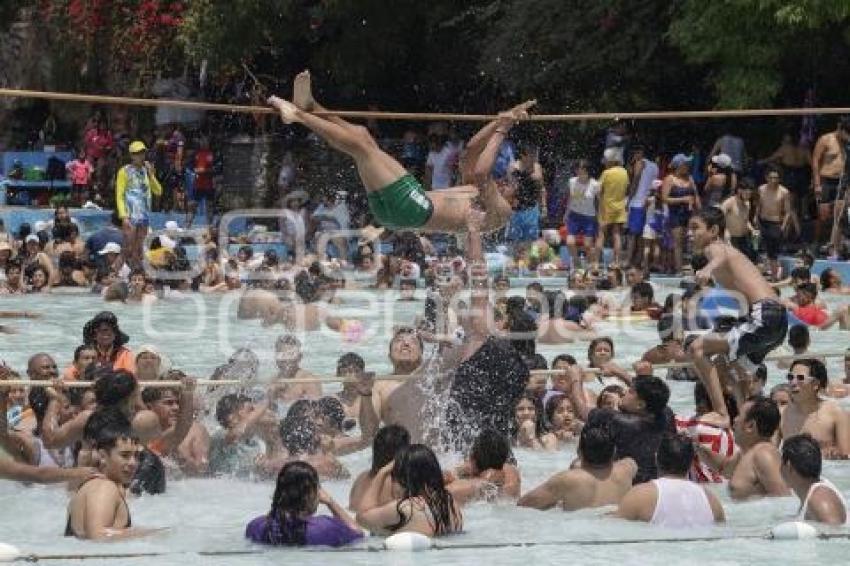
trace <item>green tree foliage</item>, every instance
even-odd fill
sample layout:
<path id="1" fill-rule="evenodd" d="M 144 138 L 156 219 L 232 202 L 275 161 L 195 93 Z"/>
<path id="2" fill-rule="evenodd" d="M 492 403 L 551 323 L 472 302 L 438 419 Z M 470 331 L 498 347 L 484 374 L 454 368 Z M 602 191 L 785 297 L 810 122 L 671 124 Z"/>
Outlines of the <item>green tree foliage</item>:
<path id="1" fill-rule="evenodd" d="M 831 55 L 847 49 L 850 33 L 841 27 L 850 17 L 850 3 L 843 0 L 716 0 L 708 2 L 701 0 L 685 0 L 670 25 L 670 41 L 685 54 L 689 62 L 709 68 L 708 85 L 716 91 L 717 106 L 727 108 L 770 106 L 790 82 L 807 75 L 810 83 L 818 82 L 822 71 L 846 76 L 848 69 L 846 60 L 831 68 L 820 54 L 831 60 Z"/>
<path id="2" fill-rule="evenodd" d="M 819 102 L 841 100 L 850 68 L 850 1 L 844 0 L 571 0 L 356 0 L 5 0 L 0 3 L 0 18 L 9 23 L 20 8 L 30 8 L 46 27 L 57 61 L 80 81 L 76 89 L 107 89 L 117 94 L 143 93 L 158 71 L 167 77 L 207 61 L 212 77 L 248 68 L 271 89 L 284 89 L 295 72 L 309 67 L 314 73 L 321 98 L 336 106 L 376 104 L 386 108 L 489 111 L 529 95 L 540 99 L 542 110 L 555 111 L 762 106 L 776 103 L 799 104 L 807 88 L 816 87 Z"/>

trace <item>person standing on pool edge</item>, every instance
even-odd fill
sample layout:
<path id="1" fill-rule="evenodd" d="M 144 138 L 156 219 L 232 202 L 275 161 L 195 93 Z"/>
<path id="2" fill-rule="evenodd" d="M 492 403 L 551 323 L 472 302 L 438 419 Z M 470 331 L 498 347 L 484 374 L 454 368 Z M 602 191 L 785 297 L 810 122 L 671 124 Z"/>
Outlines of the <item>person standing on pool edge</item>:
<path id="1" fill-rule="evenodd" d="M 403 166 L 379 147 L 366 128 L 349 123 L 337 117 L 318 117 L 309 112 L 314 109 L 322 110 L 312 97 L 309 72 L 305 71 L 295 77 L 293 103 L 273 96 L 267 102 L 279 111 L 284 123 L 299 122 L 320 136 L 333 147 L 353 158 L 367 193 L 371 212 L 382 225 L 390 229 L 407 229 L 446 232 L 465 232 L 467 217 L 473 205 L 473 197 L 480 192 L 483 207 L 488 213 L 488 229 L 497 229 L 504 225 L 511 213 L 511 207 L 489 179 L 489 174 L 501 143 L 508 131 L 518 119 L 524 118 L 533 102 L 521 104 L 484 127 L 470 142 L 468 152 L 480 151 L 476 159 L 471 160 L 469 155 L 462 157 L 461 169 L 466 182 L 471 181 L 468 163 L 474 163 L 475 186 L 465 185 L 427 194 L 415 178 L 411 176 Z"/>
<path id="2" fill-rule="evenodd" d="M 119 169 L 116 180 L 116 209 L 122 224 L 128 259 L 132 267 L 138 267 L 142 261 L 142 247 L 150 225 L 151 200 L 152 195 L 162 195 L 162 187 L 157 179 L 153 165 L 144 159 L 147 148 L 142 141 L 133 141 L 129 147 L 131 162 Z"/>
<path id="3" fill-rule="evenodd" d="M 705 386 L 713 408 L 729 426 L 729 415 L 724 401 L 723 388 L 717 366 L 708 358 L 720 354 L 728 357 L 739 378 L 753 379 L 758 366 L 771 351 L 783 343 L 787 330 L 787 311 L 778 299 L 772 287 L 745 255 L 725 241 L 725 217 L 722 209 L 710 207 L 699 211 L 689 222 L 689 230 L 692 236 L 695 253 L 704 255 L 709 263 L 695 273 L 696 282 L 702 286 L 713 280 L 727 291 L 741 295 L 749 305 L 749 315 L 726 333 L 713 332 L 699 337 L 689 346 L 688 350 L 698 376 Z"/>

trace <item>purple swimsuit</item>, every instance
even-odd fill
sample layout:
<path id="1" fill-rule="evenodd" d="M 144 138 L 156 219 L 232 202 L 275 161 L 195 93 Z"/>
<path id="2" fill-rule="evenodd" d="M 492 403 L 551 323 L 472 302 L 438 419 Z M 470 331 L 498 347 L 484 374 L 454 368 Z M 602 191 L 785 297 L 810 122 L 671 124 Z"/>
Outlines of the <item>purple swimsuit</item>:
<path id="1" fill-rule="evenodd" d="M 350 528 L 342 521 L 336 518 L 327 516 L 312 516 L 306 519 L 306 539 L 305 544 L 309 546 L 317 545 L 334 547 L 344 545 L 363 537 L 363 534 Z M 246 537 L 256 543 L 276 545 L 287 544 L 279 539 L 281 530 L 276 519 L 270 519 L 266 514 L 252 520 L 246 527 Z"/>

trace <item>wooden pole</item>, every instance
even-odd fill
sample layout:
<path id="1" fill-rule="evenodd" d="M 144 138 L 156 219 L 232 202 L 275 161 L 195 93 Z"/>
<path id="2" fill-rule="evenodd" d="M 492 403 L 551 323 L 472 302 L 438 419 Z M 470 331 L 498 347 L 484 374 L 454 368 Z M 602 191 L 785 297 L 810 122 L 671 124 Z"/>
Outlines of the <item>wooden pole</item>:
<path id="1" fill-rule="evenodd" d="M 847 354 L 843 350 L 834 352 L 813 352 L 801 355 L 786 355 L 768 356 L 765 361 L 792 361 L 798 359 L 818 359 L 843 357 Z M 287 384 L 357 383 L 358 379 L 350 377 L 324 376 L 325 377 L 283 379 L 278 381 Z M 195 384 L 199 387 L 249 386 L 261 387 L 268 384 L 268 382 L 253 381 L 197 379 Z M 0 387 L 24 387 L 37 386 L 50 387 L 51 381 L 17 380 L 0 380 Z M 165 388 L 182 387 L 181 381 L 146 381 L 138 383 L 142 387 Z M 653 370 L 693 367 L 691 362 L 673 362 L 662 364 L 653 364 Z M 374 381 L 400 381 L 411 378 L 410 375 L 389 375 L 374 376 Z M 94 382 L 84 381 L 70 381 L 62 383 L 65 388 L 89 388 Z M 553 369 L 546 370 L 532 370 L 530 375 L 554 375 L 563 374 L 567 370 Z M 582 372 L 595 373 L 602 373 L 599 368 L 582 368 Z"/>
<path id="2" fill-rule="evenodd" d="M 686 110 L 631 112 L 604 112 L 531 115 L 522 121 L 543 122 L 606 121 L 621 119 L 639 120 L 700 119 L 791 116 L 850 114 L 850 108 L 840 107 L 796 108 L 717 110 Z M 182 100 L 141 98 L 42 91 L 0 88 L 0 97 L 33 98 L 77 103 L 156 107 L 163 106 L 186 109 L 236 113 L 275 114 L 277 110 L 264 106 L 241 105 Z M 497 116 L 485 114 L 428 113 L 346 110 L 328 110 L 314 113 L 320 116 L 337 116 L 345 118 L 422 121 L 457 121 L 480 122 L 493 120 Z"/>

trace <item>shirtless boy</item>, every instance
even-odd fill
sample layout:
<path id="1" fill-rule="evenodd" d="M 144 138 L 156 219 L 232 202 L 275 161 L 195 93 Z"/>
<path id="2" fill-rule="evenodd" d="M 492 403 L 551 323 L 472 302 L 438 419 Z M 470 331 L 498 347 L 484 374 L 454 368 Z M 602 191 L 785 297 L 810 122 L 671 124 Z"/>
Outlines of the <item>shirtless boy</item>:
<path id="1" fill-rule="evenodd" d="M 457 468 L 446 487 L 458 503 L 464 503 L 479 499 L 491 499 L 497 497 L 518 498 L 521 490 L 521 481 L 519 472 L 516 466 L 508 462 L 511 455 L 509 440 L 494 429 L 484 429 L 473 443 L 467 462 Z"/>
<path id="2" fill-rule="evenodd" d="M 779 264 L 778 259 L 781 243 L 785 239 L 791 225 L 795 220 L 792 210 L 791 195 L 790 191 L 780 184 L 780 172 L 771 166 L 766 173 L 766 184 L 760 186 L 758 192 L 759 196 L 757 217 L 760 228 L 762 241 L 769 261 L 771 276 L 775 282 L 778 278 Z"/>
<path id="3" fill-rule="evenodd" d="M 463 232 L 466 228 L 466 218 L 472 206 L 472 199 L 480 193 L 484 208 L 488 213 L 487 227 L 490 231 L 504 226 L 512 211 L 509 204 L 488 177 L 499 148 L 507 133 L 517 120 L 525 117 L 527 111 L 534 103 L 528 102 L 518 106 L 487 125 L 471 140 L 461 164 L 464 183 L 474 183 L 426 194 L 420 183 L 398 162 L 380 148 L 365 127 L 349 123 L 337 117 L 320 117 L 310 112 L 324 110 L 312 98 L 309 71 L 296 76 L 292 102 L 272 96 L 267 102 L 279 111 L 284 123 L 300 122 L 322 138 L 334 148 L 353 158 L 368 196 L 370 211 L 383 226 L 393 229 L 407 229 L 442 232 Z M 474 172 L 467 167 L 473 163 Z"/>
<path id="4" fill-rule="evenodd" d="M 828 378 L 826 368 L 821 360 L 813 359 L 795 360 L 787 376 L 791 387 L 791 402 L 783 413 L 781 427 L 782 438 L 787 438 L 803 433 L 810 434 L 819 444 L 825 459 L 846 459 L 850 454 L 850 423 L 847 415 L 835 401 L 820 399 L 821 393 L 825 394 L 828 387 Z"/>
<path id="5" fill-rule="evenodd" d="M 100 474 L 85 482 L 72 497 L 68 510 L 68 518 L 65 535 L 85 539 L 97 540 L 140 537 L 149 534 L 154 531 L 133 528 L 128 504 L 126 500 L 126 492 L 138 465 L 138 452 L 140 447 L 137 439 L 133 437 L 128 423 L 119 417 L 101 429 L 94 444 L 99 454 L 99 466 Z"/>
<path id="6" fill-rule="evenodd" d="M 568 511 L 619 503 L 623 496 L 631 489 L 633 480 L 637 472 L 637 464 L 629 457 L 614 461 L 615 443 L 607 426 L 585 426 L 582 430 L 578 446 L 579 466 L 557 473 L 541 485 L 522 496 L 517 504 L 521 506 L 545 510 L 557 505 Z"/>
<path id="7" fill-rule="evenodd" d="M 720 207 L 725 216 L 726 230 L 731 244 L 752 262 L 757 264 L 758 256 L 753 247 L 752 240 L 753 227 L 751 221 L 754 215 L 753 204 L 754 187 L 749 179 L 742 179 L 737 187 L 736 193 L 722 202 Z"/>
<path id="8" fill-rule="evenodd" d="M 719 354 L 727 357 L 733 369 L 737 371 L 739 379 L 752 379 L 758 366 L 771 351 L 783 343 L 787 330 L 787 311 L 779 301 L 773 289 L 756 267 L 741 253 L 722 239 L 725 229 L 725 217 L 719 208 L 708 208 L 700 211 L 690 219 L 689 227 L 693 240 L 695 252 L 703 254 L 708 261 L 707 265 L 695 273 L 697 284 L 706 285 L 712 280 L 729 292 L 738 293 L 749 305 L 749 313 L 745 320 L 738 323 L 727 333 L 712 332 L 699 337 L 688 348 L 697 374 L 705 386 L 714 410 L 728 423 L 729 415 L 724 401 L 723 388 L 717 366 L 709 358 Z"/>

